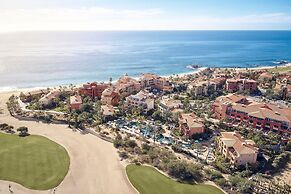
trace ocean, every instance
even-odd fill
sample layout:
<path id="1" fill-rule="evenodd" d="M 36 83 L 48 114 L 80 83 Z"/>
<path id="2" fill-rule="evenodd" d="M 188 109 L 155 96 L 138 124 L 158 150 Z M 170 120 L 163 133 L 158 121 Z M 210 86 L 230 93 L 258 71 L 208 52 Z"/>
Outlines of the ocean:
<path id="1" fill-rule="evenodd" d="M 125 74 L 136 77 L 143 73 L 148 72 L 163 75 L 170 75 L 194 71 L 186 67 L 190 64 L 198 64 L 204 67 L 242 67 L 273 66 L 275 61 L 286 60 L 291 62 L 291 31 L 123 31 L 107 32 L 34 32 L 4 33 L 0 34 L 0 90 L 6 90 L 14 88 L 20 88 L 43 87 L 83 83 L 90 81 L 108 81 L 110 77 L 114 80 Z"/>

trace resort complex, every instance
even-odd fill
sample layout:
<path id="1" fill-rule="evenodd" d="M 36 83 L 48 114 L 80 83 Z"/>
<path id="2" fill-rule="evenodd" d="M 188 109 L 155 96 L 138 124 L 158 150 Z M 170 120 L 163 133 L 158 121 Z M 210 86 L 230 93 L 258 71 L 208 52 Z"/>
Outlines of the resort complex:
<path id="1" fill-rule="evenodd" d="M 168 1 L 162 0 L 148 1 L 126 0 L 37 0 L 2 0 L 0 4 L 0 194 L 291 194 L 291 0 L 238 0 Z"/>
<path id="2" fill-rule="evenodd" d="M 10 96 L 6 104 L 11 116 L 21 120 L 28 120 L 56 124 L 64 124 L 84 134 L 89 134 L 102 141 L 113 143 L 118 152 L 121 161 L 127 163 L 144 164 L 154 166 L 168 176 L 177 179 L 182 182 L 193 182 L 201 184 L 207 180 L 214 182 L 216 186 L 227 192 L 252 193 L 271 192 L 278 190 L 284 193 L 291 190 L 288 181 L 266 189 L 263 185 L 272 184 L 266 177 L 286 168 L 289 158 L 291 124 L 290 91 L 277 86 L 284 84 L 287 89 L 290 85 L 291 76 L 290 71 L 284 71 L 276 74 L 269 70 L 220 69 L 208 68 L 189 75 L 162 77 L 154 74 L 146 73 L 137 78 L 133 78 L 127 75 L 122 76 L 115 82 L 110 81 L 109 83 L 99 82 L 86 83 L 79 87 L 73 85 L 49 89 L 37 90 Z M 3 124 L 2 129 L 8 133 L 13 133 L 13 127 Z M 265 173 L 265 178 L 261 177 L 261 184 L 255 183 L 259 179 L 255 174 L 259 172 Z M 134 186 L 140 187 L 139 183 L 134 181 Z M 282 91 L 276 94 L 271 92 L 275 90 Z M 266 79 L 273 83 L 268 85 Z M 26 128 L 18 130 L 25 132 Z M 133 173 L 128 167 L 128 173 Z M 238 179 L 241 183 L 235 183 Z"/>
<path id="3" fill-rule="evenodd" d="M 217 98 L 213 105 L 213 110 L 215 117 L 222 120 L 226 119 L 230 125 L 238 125 L 242 123 L 246 123 L 257 129 L 271 130 L 280 132 L 285 133 L 290 133 L 291 121 L 291 109 L 283 106 L 268 103 L 260 102 L 255 101 L 244 96 L 234 94 L 230 94 L 226 96 L 222 96 Z"/>

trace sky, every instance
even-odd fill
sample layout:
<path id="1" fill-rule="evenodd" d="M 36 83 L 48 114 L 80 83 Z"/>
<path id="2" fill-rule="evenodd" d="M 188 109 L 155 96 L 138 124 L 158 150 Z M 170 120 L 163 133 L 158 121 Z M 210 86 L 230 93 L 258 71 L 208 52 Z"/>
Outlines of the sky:
<path id="1" fill-rule="evenodd" d="M 291 30 L 291 0 L 0 0 L 0 32 L 35 31 L 66 31 L 75 30 L 79 31 L 92 30 Z"/>

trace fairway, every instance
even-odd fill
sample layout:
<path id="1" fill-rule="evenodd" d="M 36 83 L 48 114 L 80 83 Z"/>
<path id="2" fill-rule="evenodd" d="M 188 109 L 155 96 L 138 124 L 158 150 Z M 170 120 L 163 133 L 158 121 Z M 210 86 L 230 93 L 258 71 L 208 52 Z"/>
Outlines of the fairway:
<path id="1" fill-rule="evenodd" d="M 69 156 L 66 150 L 58 144 L 44 137 L 32 135 L 25 137 L 21 137 L 14 135 L 0 133 L 0 179 L 16 182 L 28 188 L 38 190 L 45 190 L 53 188 L 59 185 L 64 178 L 68 171 L 70 162 Z"/>
<path id="2" fill-rule="evenodd" d="M 138 191 L 142 194 L 222 194 L 224 193 L 214 186 L 202 184 L 192 185 L 179 183 L 167 177 L 160 173 L 152 167 L 144 166 L 140 166 L 131 164 L 126 167 L 126 171 L 130 181 Z"/>

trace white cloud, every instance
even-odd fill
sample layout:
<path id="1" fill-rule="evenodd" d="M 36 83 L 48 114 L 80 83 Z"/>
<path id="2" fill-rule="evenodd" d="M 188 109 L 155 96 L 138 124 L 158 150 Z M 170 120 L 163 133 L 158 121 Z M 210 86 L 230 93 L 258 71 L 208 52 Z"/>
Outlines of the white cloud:
<path id="1" fill-rule="evenodd" d="M 199 16 L 180 16 L 176 14 L 173 15 L 157 8 L 151 9 L 140 9 L 131 10 L 127 9 L 123 10 L 98 7 L 85 7 L 72 9 L 74 8 L 25 9 L 2 10 L 0 13 L 0 32 L 19 31 L 36 31 L 41 30 L 45 31 L 54 30 L 134 30 L 179 30 L 184 29 L 203 30 L 246 29 L 290 29 L 291 23 L 291 15 L 282 13 L 273 13 L 245 15 L 233 17 Z"/>
<path id="2" fill-rule="evenodd" d="M 8 10 L 0 12 L 0 24 L 1 28 L 0 31 L 22 31 L 45 30 L 102 30 L 106 29 L 109 30 L 126 29 L 133 28 L 136 26 L 134 24 L 138 24 L 137 26 L 140 26 L 140 22 L 148 20 L 160 15 L 164 12 L 159 9 L 131 10 L 118 10 L 106 8 L 98 7 L 91 7 L 87 8 L 85 7 L 77 9 L 67 8 L 41 9 L 22 9 Z"/>

